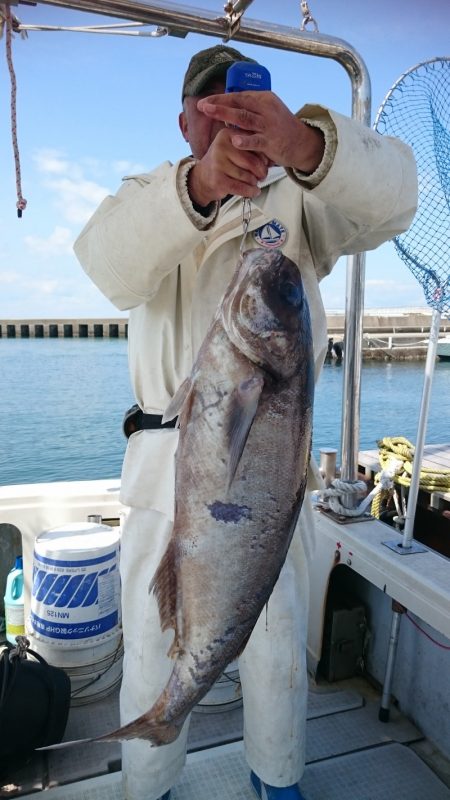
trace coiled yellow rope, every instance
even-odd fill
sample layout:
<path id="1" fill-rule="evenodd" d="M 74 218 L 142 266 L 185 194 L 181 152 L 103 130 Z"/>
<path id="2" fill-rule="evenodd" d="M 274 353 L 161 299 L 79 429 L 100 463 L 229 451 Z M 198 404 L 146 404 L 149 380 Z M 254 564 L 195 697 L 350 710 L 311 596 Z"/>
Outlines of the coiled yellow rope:
<path id="1" fill-rule="evenodd" d="M 379 459 L 382 470 L 387 469 L 395 460 L 395 473 L 393 477 L 393 482 L 409 488 L 411 481 L 415 448 L 413 444 L 404 437 L 385 437 L 377 442 L 379 449 Z M 439 491 L 443 492 L 450 491 L 450 469 L 436 469 L 423 467 L 420 471 L 419 480 L 419 488 L 426 491 Z M 382 489 L 374 499 L 371 509 L 372 515 L 379 518 L 382 507 L 393 493 Z M 379 482 L 381 475 L 381 471 L 375 475 L 375 483 Z"/>

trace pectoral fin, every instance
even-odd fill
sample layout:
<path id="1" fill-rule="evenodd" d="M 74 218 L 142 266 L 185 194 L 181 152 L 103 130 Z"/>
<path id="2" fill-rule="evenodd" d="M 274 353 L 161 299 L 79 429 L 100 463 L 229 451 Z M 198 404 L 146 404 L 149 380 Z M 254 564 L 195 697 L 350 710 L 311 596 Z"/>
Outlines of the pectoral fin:
<path id="1" fill-rule="evenodd" d="M 192 382 L 189 376 L 183 382 L 180 386 L 163 414 L 162 422 L 163 424 L 173 419 L 180 414 L 182 407 L 189 396 L 192 388 Z"/>
<path id="2" fill-rule="evenodd" d="M 229 459 L 228 478 L 227 489 L 229 489 L 233 480 L 245 446 L 257 409 L 264 384 L 264 378 L 260 375 L 256 375 L 241 383 L 236 390 L 230 415 L 228 431 L 230 452 Z"/>

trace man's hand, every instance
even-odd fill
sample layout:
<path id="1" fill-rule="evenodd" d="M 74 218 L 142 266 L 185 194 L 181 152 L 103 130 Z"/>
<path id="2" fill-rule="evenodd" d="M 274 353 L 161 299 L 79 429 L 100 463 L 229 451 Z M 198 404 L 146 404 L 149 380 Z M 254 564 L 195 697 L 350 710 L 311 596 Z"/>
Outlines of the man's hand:
<path id="1" fill-rule="evenodd" d="M 188 189 L 191 200 L 201 206 L 207 206 L 213 201 L 220 200 L 229 195 L 238 195 L 244 197 L 252 198 L 261 194 L 257 182 L 267 177 L 268 165 L 265 155 L 248 152 L 244 149 L 238 149 L 231 143 L 235 132 L 228 128 L 223 128 L 216 136 L 205 155 L 190 171 L 188 177 Z"/>
<path id="2" fill-rule="evenodd" d="M 320 165 L 324 151 L 324 136 L 319 129 L 305 124 L 294 115 L 274 93 L 265 91 L 250 91 L 209 96 L 198 101 L 198 108 L 207 116 L 233 126 L 230 142 L 237 149 L 265 155 L 270 163 L 293 168 L 310 175 Z"/>

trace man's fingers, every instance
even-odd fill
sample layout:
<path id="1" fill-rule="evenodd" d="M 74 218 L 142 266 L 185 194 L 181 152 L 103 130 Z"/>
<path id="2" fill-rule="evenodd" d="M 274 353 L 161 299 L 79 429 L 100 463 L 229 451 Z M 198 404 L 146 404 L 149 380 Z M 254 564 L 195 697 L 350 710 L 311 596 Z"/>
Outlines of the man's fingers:
<path id="1" fill-rule="evenodd" d="M 267 101 L 274 96 L 271 91 L 245 91 L 243 92 L 237 92 L 213 95 L 200 99 L 198 103 L 198 108 L 202 110 L 203 104 L 219 105 L 231 108 L 244 108 L 257 113 L 261 106 L 261 102 Z"/>
<path id="2" fill-rule="evenodd" d="M 211 118 L 219 120 L 231 126 L 253 131 L 261 129 L 261 119 L 260 115 L 251 111 L 246 108 L 241 108 L 229 107 L 222 103 L 212 103 L 207 100 L 202 100 L 198 102 L 198 109 Z"/>
<path id="3" fill-rule="evenodd" d="M 232 136 L 231 141 L 234 147 L 238 149 L 264 153 L 267 146 L 267 142 L 266 138 L 259 134 L 245 135 L 237 134 Z M 266 162 L 268 163 L 267 157 L 264 157 Z"/>
<path id="4" fill-rule="evenodd" d="M 232 144 L 233 135 L 230 129 L 225 129 L 219 133 L 211 148 L 211 156 L 214 154 L 217 159 L 216 163 L 219 168 L 223 167 L 225 171 L 229 171 L 230 167 L 234 170 L 234 175 L 236 175 L 236 169 L 241 169 L 243 177 L 245 170 L 246 176 L 240 179 L 247 181 L 248 175 L 252 175 L 254 179 L 252 182 L 256 182 L 256 180 L 264 180 L 267 175 L 268 165 L 268 160 L 263 153 L 256 153 L 249 151 L 245 148 L 238 149 Z"/>
<path id="5" fill-rule="evenodd" d="M 259 196 L 261 193 L 261 189 L 257 186 L 250 186 L 246 183 L 242 183 L 238 181 L 231 181 L 227 194 L 231 194 L 242 197 L 254 198 Z"/>
<path id="6" fill-rule="evenodd" d="M 251 186 L 256 186 L 258 182 L 257 176 L 253 173 L 243 169 L 241 169 L 234 164 L 230 164 L 229 168 L 227 169 L 227 173 L 230 178 L 238 180 L 239 182 L 247 184 Z"/>

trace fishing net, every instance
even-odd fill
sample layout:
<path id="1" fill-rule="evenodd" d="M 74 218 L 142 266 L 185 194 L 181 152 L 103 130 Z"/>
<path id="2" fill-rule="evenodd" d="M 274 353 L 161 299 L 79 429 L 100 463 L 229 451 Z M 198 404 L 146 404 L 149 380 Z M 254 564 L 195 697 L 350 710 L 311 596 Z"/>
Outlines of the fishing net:
<path id="1" fill-rule="evenodd" d="M 394 85 L 386 97 L 378 113 L 374 127 L 378 132 L 399 138 L 411 146 L 417 162 L 419 189 L 419 202 L 417 212 L 409 230 L 393 239 L 398 254 L 412 272 L 423 288 L 427 304 L 442 315 L 450 317 L 450 58 L 443 57 L 424 62 L 407 71 Z"/>

